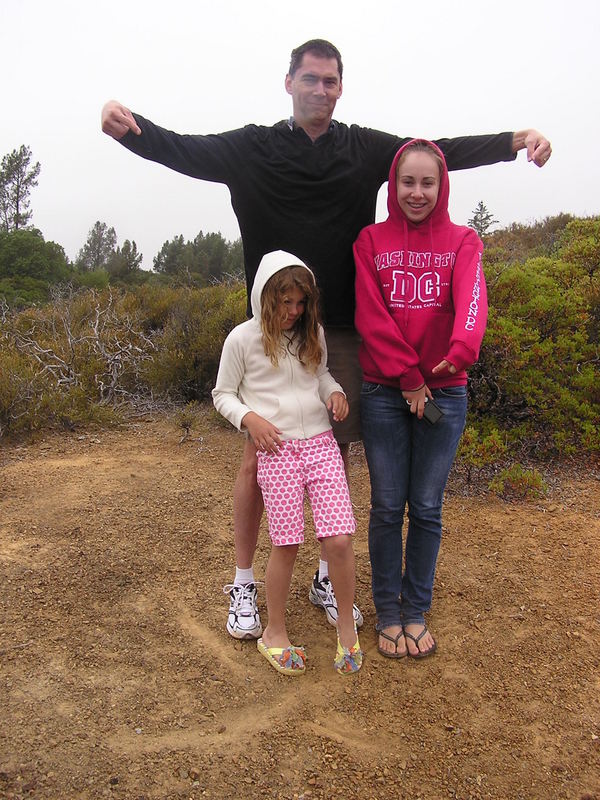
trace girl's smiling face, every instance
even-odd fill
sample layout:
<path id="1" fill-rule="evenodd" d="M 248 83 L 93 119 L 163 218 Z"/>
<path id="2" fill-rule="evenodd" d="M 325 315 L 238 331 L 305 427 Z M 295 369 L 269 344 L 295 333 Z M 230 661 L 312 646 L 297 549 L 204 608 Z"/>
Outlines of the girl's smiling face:
<path id="1" fill-rule="evenodd" d="M 305 311 L 306 303 L 306 296 L 299 287 L 295 286 L 287 291 L 280 301 L 281 320 L 281 330 L 291 330 L 295 325 Z"/>
<path id="2" fill-rule="evenodd" d="M 401 209 L 410 221 L 417 223 L 426 219 L 435 207 L 440 187 L 440 175 L 438 162 L 431 153 L 420 151 L 410 151 L 400 159 L 397 169 L 397 198 Z"/>

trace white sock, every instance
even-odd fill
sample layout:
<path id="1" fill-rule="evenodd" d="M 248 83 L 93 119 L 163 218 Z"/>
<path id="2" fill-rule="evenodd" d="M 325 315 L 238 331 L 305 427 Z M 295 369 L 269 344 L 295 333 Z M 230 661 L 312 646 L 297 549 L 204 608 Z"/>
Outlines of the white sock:
<path id="1" fill-rule="evenodd" d="M 319 581 L 321 581 L 328 576 L 328 561 L 319 560 Z"/>
<path id="2" fill-rule="evenodd" d="M 254 582 L 254 576 L 252 567 L 245 569 L 241 569 L 238 567 L 236 567 L 236 572 L 234 582 L 235 585 L 246 585 Z"/>

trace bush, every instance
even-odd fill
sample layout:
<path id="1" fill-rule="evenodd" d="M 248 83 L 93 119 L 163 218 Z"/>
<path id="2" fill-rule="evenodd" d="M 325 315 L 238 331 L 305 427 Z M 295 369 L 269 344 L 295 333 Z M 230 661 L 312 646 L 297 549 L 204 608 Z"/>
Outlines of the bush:
<path id="1" fill-rule="evenodd" d="M 56 423 L 69 424 L 77 421 L 113 417 L 110 413 L 101 411 L 103 406 L 116 406 L 124 398 L 134 396 L 140 385 L 141 366 L 155 348 L 153 342 L 140 331 L 136 319 L 125 311 L 119 298 L 108 292 L 77 292 L 55 293 L 53 304 L 42 307 L 31 307 L 19 313 L 9 312 L 5 304 L 0 322 L 0 434 L 29 430 Z"/>
<path id="2" fill-rule="evenodd" d="M 85 271 L 79 271 L 75 273 L 72 279 L 72 283 L 76 289 L 94 289 L 100 291 L 109 287 L 109 274 L 105 269 L 100 268 L 95 270 Z"/>
<path id="3" fill-rule="evenodd" d="M 81 420 L 112 418 L 114 409 L 124 402 L 139 398 L 167 397 L 188 402 L 206 398 L 214 385 L 223 341 L 233 326 L 244 319 L 246 303 L 245 289 L 239 285 L 233 289 L 221 285 L 200 290 L 164 288 L 145 286 L 135 291 L 87 290 L 54 292 L 53 304 L 10 312 L 5 302 L 0 311 L 0 436 L 58 424 L 70 425 Z"/>
<path id="4" fill-rule="evenodd" d="M 568 214 L 560 214 L 529 225 L 514 223 L 506 228 L 494 231 L 484 237 L 486 259 L 489 264 L 497 262 L 508 263 L 522 262 L 537 256 L 552 256 L 556 251 L 557 246 L 565 229 L 574 218 Z"/>
<path id="5" fill-rule="evenodd" d="M 511 467 L 504 469 L 496 476 L 492 480 L 489 485 L 490 490 L 503 497 L 523 499 L 533 499 L 543 497 L 547 492 L 547 486 L 537 469 L 527 470 L 516 462 Z"/>
<path id="6" fill-rule="evenodd" d="M 497 262 L 486 266 L 490 306 L 488 327 L 479 362 L 470 370 L 470 401 L 474 424 L 479 425 L 483 419 L 490 419 L 503 432 L 512 448 L 536 456 L 571 455 L 600 448 L 600 383 L 598 376 L 597 330 L 598 326 L 597 282 L 598 268 L 590 273 L 591 256 L 585 247 L 585 258 L 569 262 L 563 257 L 574 249 L 574 236 L 583 236 L 588 229 L 567 225 L 571 250 L 561 247 L 562 258 L 539 257 L 508 265 Z"/>
<path id="7" fill-rule="evenodd" d="M 497 463 L 506 453 L 506 445 L 502 439 L 500 432 L 495 427 L 486 434 L 472 426 L 467 426 L 461 438 L 457 455 L 457 466 L 465 468 L 467 484 L 471 482 L 473 470 L 480 470 L 484 467 Z"/>
<path id="8" fill-rule="evenodd" d="M 157 289 L 144 295 L 154 299 L 154 325 L 162 317 L 162 325 L 157 352 L 144 371 L 144 378 L 154 391 L 180 401 L 186 402 L 205 399 L 210 393 L 214 385 L 224 339 L 232 328 L 244 320 L 246 307 L 246 293 L 242 286 L 232 289 L 226 285 L 197 289 L 167 290 L 171 303 L 162 306 L 162 313 L 158 313 L 161 308 L 161 296 Z"/>
<path id="9" fill-rule="evenodd" d="M 31 432 L 50 427 L 65 427 L 69 428 L 78 423 L 96 422 L 106 424 L 113 421 L 115 417 L 113 410 L 99 403 L 90 400 L 82 386 L 66 386 L 59 389 L 51 373 L 40 368 L 33 360 L 9 347 L 0 350 L 0 438 L 8 434 L 15 435 Z"/>

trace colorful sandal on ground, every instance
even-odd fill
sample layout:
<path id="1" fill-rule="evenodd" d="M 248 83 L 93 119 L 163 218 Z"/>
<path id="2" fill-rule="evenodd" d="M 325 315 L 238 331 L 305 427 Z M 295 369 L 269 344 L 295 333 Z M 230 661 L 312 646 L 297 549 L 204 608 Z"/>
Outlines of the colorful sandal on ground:
<path id="1" fill-rule="evenodd" d="M 306 656 L 304 648 L 291 645 L 286 648 L 267 647 L 263 642 L 261 637 L 257 642 L 257 649 L 278 672 L 289 675 L 299 675 L 305 673 L 305 668 Z"/>
<path id="2" fill-rule="evenodd" d="M 363 658 L 363 653 L 360 647 L 359 641 L 357 636 L 355 644 L 349 649 L 342 647 L 338 635 L 336 656 L 334 660 L 334 669 L 340 674 L 348 674 L 357 672 L 361 669 Z"/>

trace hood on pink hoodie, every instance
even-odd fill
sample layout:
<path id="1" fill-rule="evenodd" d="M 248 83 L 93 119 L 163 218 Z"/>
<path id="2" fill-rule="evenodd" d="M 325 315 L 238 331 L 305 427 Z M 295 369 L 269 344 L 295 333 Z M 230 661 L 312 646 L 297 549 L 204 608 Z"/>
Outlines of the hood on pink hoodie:
<path id="1" fill-rule="evenodd" d="M 406 224 L 409 228 L 422 230 L 427 225 L 436 227 L 440 224 L 447 225 L 450 221 L 448 209 L 449 197 L 449 182 L 447 165 L 442 151 L 433 143 L 423 139 L 414 139 L 402 146 L 396 154 L 390 168 L 388 183 L 388 193 L 387 206 L 390 219 L 398 224 Z M 397 197 L 397 179 L 396 175 L 397 165 L 405 152 L 415 144 L 424 145 L 427 150 L 433 150 L 439 156 L 441 164 L 440 185 L 437 200 L 433 211 L 421 222 L 416 223 L 409 220 L 399 205 Z"/>

